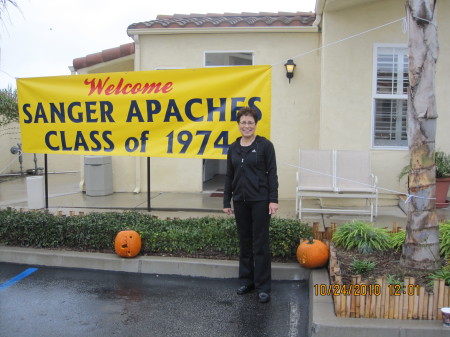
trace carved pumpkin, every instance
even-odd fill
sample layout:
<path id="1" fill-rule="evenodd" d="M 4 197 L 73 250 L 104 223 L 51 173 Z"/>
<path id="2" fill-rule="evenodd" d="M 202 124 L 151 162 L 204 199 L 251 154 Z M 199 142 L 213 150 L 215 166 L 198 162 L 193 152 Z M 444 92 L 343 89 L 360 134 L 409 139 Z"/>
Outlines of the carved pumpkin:
<path id="1" fill-rule="evenodd" d="M 329 250 L 326 244 L 319 240 L 315 240 L 311 239 L 303 241 L 297 248 L 297 259 L 301 266 L 308 268 L 318 268 L 324 266 L 327 262 L 329 258 Z"/>
<path id="2" fill-rule="evenodd" d="M 139 234 L 135 231 L 131 230 L 127 230 L 123 231 L 120 231 L 116 236 L 114 244 L 115 251 L 119 256 L 124 257 L 134 257 L 138 255 L 141 249 L 141 238 Z"/>

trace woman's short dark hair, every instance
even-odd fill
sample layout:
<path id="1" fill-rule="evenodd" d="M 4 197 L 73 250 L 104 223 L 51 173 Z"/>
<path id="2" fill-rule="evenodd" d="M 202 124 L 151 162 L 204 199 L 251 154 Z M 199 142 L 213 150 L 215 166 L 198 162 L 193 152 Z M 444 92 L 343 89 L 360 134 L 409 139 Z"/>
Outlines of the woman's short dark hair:
<path id="1" fill-rule="evenodd" d="M 239 123 L 242 116 L 250 116 L 254 118 L 255 124 L 258 122 L 258 115 L 255 109 L 254 109 L 250 107 L 244 107 L 240 109 L 237 114 L 237 122 Z"/>

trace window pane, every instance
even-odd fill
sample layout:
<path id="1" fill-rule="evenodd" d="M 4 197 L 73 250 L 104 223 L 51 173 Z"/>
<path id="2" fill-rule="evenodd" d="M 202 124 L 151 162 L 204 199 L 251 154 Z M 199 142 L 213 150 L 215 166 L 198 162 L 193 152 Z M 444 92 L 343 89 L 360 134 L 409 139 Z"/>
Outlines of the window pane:
<path id="1" fill-rule="evenodd" d="M 408 63 L 407 48 L 385 48 L 378 48 L 377 59 L 377 85 L 376 94 L 390 94 L 394 95 L 399 94 L 407 94 L 407 89 L 409 85 L 408 74 Z"/>
<path id="2" fill-rule="evenodd" d="M 405 54 L 403 57 L 403 94 L 407 94 L 408 93 L 409 81 L 409 76 L 408 59 L 408 55 Z"/>
<path id="3" fill-rule="evenodd" d="M 248 65 L 252 65 L 253 61 L 252 53 L 240 52 L 206 52 L 205 55 L 205 66 L 227 66 Z"/>
<path id="4" fill-rule="evenodd" d="M 407 146 L 407 100 L 375 99 L 375 135 L 374 146 Z"/>
<path id="5" fill-rule="evenodd" d="M 396 74 L 397 72 L 397 64 L 398 64 L 396 55 L 383 54 L 379 54 L 377 62 L 377 94 L 394 94 L 394 91 L 397 86 L 396 84 L 397 80 Z"/>

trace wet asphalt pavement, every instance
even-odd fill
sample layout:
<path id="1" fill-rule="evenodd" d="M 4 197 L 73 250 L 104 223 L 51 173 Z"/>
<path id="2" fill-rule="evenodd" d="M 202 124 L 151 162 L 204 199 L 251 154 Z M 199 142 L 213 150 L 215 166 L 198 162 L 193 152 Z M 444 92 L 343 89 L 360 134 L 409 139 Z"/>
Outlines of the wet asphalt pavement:
<path id="1" fill-rule="evenodd" d="M 16 337 L 31 336 L 35 337 L 86 336 L 127 336 L 176 337 L 180 336 L 235 337 L 269 336 L 274 337 L 307 337 L 308 308 L 308 283 L 304 281 L 273 281 L 271 302 L 264 304 L 257 303 L 255 292 L 239 297 L 234 290 L 239 286 L 238 279 L 217 279 L 124 273 L 58 268 L 38 267 L 36 271 L 27 268 L 35 266 L 0 263 L 0 336 Z M 30 273 L 19 280 L 13 279 L 26 270 Z"/>

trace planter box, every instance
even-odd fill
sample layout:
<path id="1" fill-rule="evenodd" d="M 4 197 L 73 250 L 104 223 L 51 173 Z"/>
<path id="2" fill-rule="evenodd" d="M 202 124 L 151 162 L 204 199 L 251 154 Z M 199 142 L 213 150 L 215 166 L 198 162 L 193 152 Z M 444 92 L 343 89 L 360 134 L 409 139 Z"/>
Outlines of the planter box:
<path id="1" fill-rule="evenodd" d="M 359 275 L 353 276 L 351 285 L 342 284 L 340 274 L 341 274 L 336 252 L 334 246 L 330 243 L 330 260 L 329 264 L 330 286 L 326 289 L 317 288 L 321 293 L 322 290 L 332 296 L 334 304 L 336 317 L 367 318 L 400 319 L 405 320 L 411 319 L 418 320 L 442 320 L 442 314 L 440 308 L 448 306 L 450 302 L 450 287 L 445 285 L 445 280 L 435 280 L 434 283 L 433 291 L 429 292 L 423 287 L 416 284 L 414 277 L 407 277 L 404 281 L 404 287 L 398 287 L 388 284 L 385 277 L 379 278 L 376 284 L 364 284 Z"/>
<path id="2" fill-rule="evenodd" d="M 312 225 L 314 239 L 324 240 L 330 247 L 330 258 L 328 268 L 330 284 L 317 284 L 313 286 L 317 296 L 332 296 L 336 316 L 342 318 L 371 318 L 411 320 L 442 320 L 441 307 L 450 307 L 450 287 L 445 285 L 445 281 L 441 279 L 434 281 L 433 291 L 429 292 L 423 287 L 416 284 L 414 277 L 405 277 L 403 288 L 388 284 L 385 277 L 378 278 L 376 284 L 365 284 L 359 275 L 353 276 L 351 284 L 343 284 L 341 278 L 341 271 L 337 257 L 337 252 L 332 243 L 327 241 L 331 239 L 336 228 L 335 224 L 321 232 L 317 223 Z M 407 206 L 405 202 L 406 197 L 400 197 L 399 202 Z M 400 227 L 394 226 L 392 232 L 397 232 Z"/>

